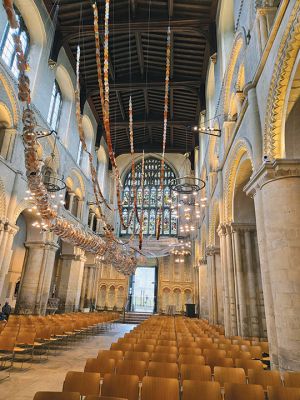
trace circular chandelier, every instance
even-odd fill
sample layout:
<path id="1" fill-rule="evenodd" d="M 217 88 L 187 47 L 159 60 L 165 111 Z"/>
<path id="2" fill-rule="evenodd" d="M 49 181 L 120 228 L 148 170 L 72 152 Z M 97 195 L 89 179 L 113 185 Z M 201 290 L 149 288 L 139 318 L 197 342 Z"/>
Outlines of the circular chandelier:
<path id="1" fill-rule="evenodd" d="M 206 184 L 202 179 L 189 175 L 189 176 L 180 177 L 175 179 L 171 182 L 171 189 L 175 192 L 185 195 L 192 194 L 196 195 L 198 192 L 204 188 Z"/>
<path id="2" fill-rule="evenodd" d="M 61 179 L 52 175 L 48 176 L 49 175 L 44 175 L 43 180 L 44 185 L 46 188 L 48 192 L 53 193 L 61 191 L 65 189 L 66 187 L 66 183 Z"/>

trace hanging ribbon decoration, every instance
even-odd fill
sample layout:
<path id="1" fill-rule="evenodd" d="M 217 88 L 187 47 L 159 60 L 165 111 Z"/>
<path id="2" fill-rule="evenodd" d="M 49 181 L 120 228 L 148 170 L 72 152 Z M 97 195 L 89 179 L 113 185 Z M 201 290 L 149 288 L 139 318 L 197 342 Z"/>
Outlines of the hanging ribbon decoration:
<path id="1" fill-rule="evenodd" d="M 142 197 L 141 214 L 139 223 L 140 227 L 139 232 L 139 250 L 142 250 L 143 238 L 143 232 L 144 214 L 144 206 L 143 208 L 144 202 L 144 173 L 145 167 L 144 150 L 143 152 L 142 161 L 141 180 Z"/>
<path id="2" fill-rule="evenodd" d="M 82 149 L 88 154 L 89 162 L 90 169 L 94 193 L 97 207 L 99 211 L 100 217 L 105 227 L 105 234 L 110 235 L 112 229 L 107 229 L 107 223 L 104 214 L 103 215 L 101 204 L 104 203 L 107 208 L 111 209 L 103 195 L 97 178 L 97 174 L 96 170 L 94 166 L 94 162 L 93 155 L 88 150 L 87 145 L 85 140 L 85 136 L 82 123 L 82 118 L 80 106 L 80 48 L 78 45 L 77 49 L 76 66 L 76 86 L 75 97 L 76 117 L 79 135 L 80 141 L 82 145 Z"/>
<path id="3" fill-rule="evenodd" d="M 164 195 L 164 184 L 165 162 L 165 152 L 166 148 L 167 128 L 168 119 L 169 97 L 169 91 L 170 71 L 171 49 L 171 30 L 169 25 L 167 33 L 166 63 L 166 69 L 165 86 L 164 109 L 164 113 L 163 136 L 163 146 L 161 163 L 160 180 L 161 202 L 157 215 L 156 226 L 156 237 L 158 241 L 160 237 L 161 228 L 162 214 L 162 207 Z"/>
<path id="4" fill-rule="evenodd" d="M 19 34 L 14 34 L 13 36 L 17 62 L 17 67 L 19 72 L 18 83 L 18 99 L 25 104 L 22 117 L 23 127 L 23 137 L 26 173 L 29 188 L 41 217 L 46 223 L 50 230 L 68 242 L 94 254 L 103 255 L 108 253 L 109 260 L 118 266 L 119 270 L 125 274 L 130 274 L 134 272 L 136 268 L 137 262 L 136 257 L 128 255 L 126 248 L 118 246 L 117 252 L 113 251 L 113 247 L 117 244 L 111 244 L 96 235 L 87 233 L 70 222 L 66 218 L 58 216 L 57 212 L 51 203 L 49 195 L 43 182 L 43 178 L 41 170 L 41 163 L 37 152 L 38 146 L 36 127 L 37 125 L 34 112 L 31 108 L 31 100 L 30 81 L 26 73 L 28 66 L 22 47 L 21 39 Z M 12 6 L 12 2 L 5 1 L 5 9 L 7 12 L 7 17 L 12 29 L 18 28 L 18 23 Z"/>
<path id="5" fill-rule="evenodd" d="M 96 51 L 96 60 L 98 77 L 98 81 L 103 118 L 103 122 L 110 161 L 114 170 L 116 185 L 116 191 L 118 211 L 121 225 L 124 229 L 128 228 L 123 217 L 123 205 L 121 195 L 121 182 L 120 175 L 113 149 L 111 134 L 110 123 L 109 96 L 109 18 L 110 0 L 105 0 L 105 16 L 104 49 L 104 54 L 103 77 L 102 74 L 102 69 L 100 51 L 99 28 L 99 20 L 97 4 L 93 3 L 94 17 L 94 27 Z"/>

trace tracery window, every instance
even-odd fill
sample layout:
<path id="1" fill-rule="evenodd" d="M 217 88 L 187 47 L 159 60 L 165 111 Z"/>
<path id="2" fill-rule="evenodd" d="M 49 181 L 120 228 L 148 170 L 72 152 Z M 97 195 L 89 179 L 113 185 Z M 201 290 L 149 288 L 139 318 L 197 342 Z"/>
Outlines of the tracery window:
<path id="1" fill-rule="evenodd" d="M 160 181 L 161 161 L 154 158 L 145 158 L 144 179 L 144 193 L 142 193 L 141 182 L 142 163 L 141 161 L 136 164 L 136 177 L 137 199 L 138 215 L 140 215 L 143 206 L 144 212 L 143 234 L 148 235 L 154 235 L 156 231 L 156 221 L 158 209 L 162 204 L 162 212 L 161 235 L 168 236 L 177 234 L 177 219 L 170 207 L 170 201 L 172 197 L 172 192 L 170 188 L 171 181 L 176 178 L 172 169 L 165 163 L 164 188 L 163 196 L 160 187 Z M 126 177 L 124 184 L 123 197 L 123 217 L 126 225 L 132 212 L 134 205 L 134 195 L 132 185 L 132 174 L 131 170 Z M 121 235 L 136 233 L 139 231 L 139 224 L 135 215 L 127 230 L 122 228 Z"/>
<path id="2" fill-rule="evenodd" d="M 57 130 L 58 125 L 61 111 L 62 101 L 62 97 L 60 89 L 58 84 L 55 80 L 52 91 L 50 104 L 47 121 L 53 130 Z"/>
<path id="3" fill-rule="evenodd" d="M 19 72 L 17 66 L 17 61 L 14 43 L 13 35 L 15 34 L 20 35 L 22 46 L 23 51 L 26 57 L 29 51 L 30 41 L 29 35 L 25 24 L 22 17 L 17 9 L 15 9 L 17 19 L 19 23 L 19 27 L 16 29 L 12 29 L 8 23 L 4 35 L 1 45 L 1 56 L 4 61 L 11 70 L 13 74 L 17 79 Z"/>

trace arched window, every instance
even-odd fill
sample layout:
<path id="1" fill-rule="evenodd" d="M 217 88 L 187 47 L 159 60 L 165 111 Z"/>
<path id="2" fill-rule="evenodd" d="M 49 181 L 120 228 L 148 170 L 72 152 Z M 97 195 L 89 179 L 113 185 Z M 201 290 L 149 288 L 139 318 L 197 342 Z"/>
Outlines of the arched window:
<path id="1" fill-rule="evenodd" d="M 17 9 L 15 9 L 16 15 L 19 25 L 18 29 L 12 29 L 8 23 L 4 35 L 1 45 L 1 56 L 4 61 L 11 70 L 14 76 L 18 78 L 19 72 L 17 66 L 17 61 L 14 43 L 13 35 L 16 34 L 20 35 L 22 46 L 23 51 L 26 57 L 28 55 L 30 43 L 29 33 L 28 32 L 25 24 L 21 15 Z"/>
<path id="2" fill-rule="evenodd" d="M 57 130 L 58 125 L 59 121 L 62 103 L 62 97 L 60 89 L 58 84 L 55 80 L 52 92 L 49 110 L 48 114 L 47 121 L 53 130 Z"/>
<path id="3" fill-rule="evenodd" d="M 156 231 L 156 224 L 157 212 L 162 203 L 162 212 L 161 235 L 177 235 L 177 220 L 171 212 L 170 207 L 170 200 L 172 197 L 170 186 L 171 181 L 176 178 L 174 171 L 165 163 L 164 188 L 163 196 L 160 189 L 160 181 L 161 161 L 154 158 L 148 158 L 145 160 L 144 177 L 144 193 L 142 193 L 141 182 L 142 163 L 141 161 L 136 164 L 136 177 L 137 197 L 138 215 L 140 215 L 142 206 L 144 210 L 143 234 L 148 235 L 154 235 Z M 134 195 L 132 185 L 132 174 L 131 170 L 125 178 L 123 196 L 123 217 L 126 224 L 132 212 L 134 205 Z M 138 233 L 139 228 L 139 224 L 136 217 L 134 217 L 130 226 L 127 230 L 121 228 L 121 235 L 132 234 L 133 232 Z"/>

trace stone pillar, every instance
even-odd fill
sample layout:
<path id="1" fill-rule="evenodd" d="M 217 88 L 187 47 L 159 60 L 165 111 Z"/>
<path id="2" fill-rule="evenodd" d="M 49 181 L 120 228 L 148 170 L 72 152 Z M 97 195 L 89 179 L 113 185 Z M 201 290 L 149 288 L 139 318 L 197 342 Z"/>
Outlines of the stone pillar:
<path id="1" fill-rule="evenodd" d="M 237 224 L 232 224 L 233 247 L 234 257 L 236 276 L 238 300 L 239 326 L 238 324 L 238 334 L 244 337 L 249 336 L 248 321 L 247 312 L 246 297 L 245 292 L 244 273 L 242 260 L 241 247 L 241 243 L 240 238 L 241 232 Z"/>
<path id="2" fill-rule="evenodd" d="M 248 290 L 249 301 L 250 321 L 251 336 L 258 337 L 260 336 L 258 319 L 257 298 L 257 291 L 256 272 L 254 269 L 253 260 L 253 256 L 255 256 L 254 249 L 251 243 L 251 233 L 249 228 L 244 231 L 245 241 L 245 249 L 247 270 Z"/>
<path id="3" fill-rule="evenodd" d="M 226 234 L 225 238 L 226 244 L 226 259 L 227 263 L 226 267 L 227 271 L 228 295 L 229 299 L 230 323 L 230 335 L 233 336 L 237 335 L 237 322 L 236 301 L 235 278 L 233 260 L 232 244 L 231 229 L 230 225 L 226 225 Z"/>
<path id="4" fill-rule="evenodd" d="M 255 88 L 251 83 L 244 88 L 245 93 L 247 93 L 248 103 L 248 111 L 252 117 L 249 120 L 249 132 L 251 132 L 252 138 L 253 156 L 254 166 L 255 171 L 260 167 L 262 158 L 262 136 L 260 116 L 259 111 L 256 90 L 256 86 Z"/>
<path id="5" fill-rule="evenodd" d="M 254 176 L 246 187 L 247 194 L 254 194 L 257 223 L 258 243 L 260 251 L 268 335 L 270 343 L 273 366 L 278 367 L 282 370 L 300 370 L 300 364 L 300 271 L 299 267 L 300 247 L 300 160 L 277 160 L 272 163 L 265 163 Z"/>
<path id="6" fill-rule="evenodd" d="M 11 260 L 12 254 L 12 247 L 14 238 L 19 229 L 16 225 L 10 225 L 9 223 L 5 223 L 2 226 L 3 229 L 1 245 L 0 246 L 0 296 L 2 293 L 6 275 L 8 271 Z"/>
<path id="7" fill-rule="evenodd" d="M 93 227 L 94 220 L 95 216 L 95 213 L 92 212 L 91 214 L 91 218 L 89 226 L 91 230 Z"/>
<path id="8" fill-rule="evenodd" d="M 83 213 L 83 208 L 84 200 L 80 200 L 78 201 L 78 205 L 77 216 L 75 216 L 79 219 L 82 219 Z"/>
<path id="9" fill-rule="evenodd" d="M 229 290 L 228 280 L 227 261 L 227 257 L 226 252 L 227 254 L 226 241 L 226 230 L 225 225 L 221 224 L 218 229 L 218 233 L 220 238 L 220 246 L 221 264 L 222 274 L 223 288 L 224 310 L 224 323 L 225 331 L 226 335 L 230 335 L 231 330 L 230 325 L 231 327 L 230 320 L 230 313 Z"/>
<path id="10" fill-rule="evenodd" d="M 209 313 L 210 321 L 213 325 L 218 323 L 218 301 L 217 290 L 216 267 L 216 262 L 215 257 L 216 253 L 219 253 L 219 249 L 213 246 L 209 246 L 206 250 L 207 258 L 208 270 L 210 286 L 209 291 L 210 303 L 209 301 L 210 308 Z"/>
<path id="11" fill-rule="evenodd" d="M 87 282 L 88 272 L 88 268 L 86 265 L 84 268 L 82 284 L 80 300 L 80 308 L 82 311 L 84 307 L 85 309 L 86 304 L 86 300 Z"/>
<path id="12" fill-rule="evenodd" d="M 71 213 L 72 212 L 74 197 L 75 197 L 75 193 L 73 192 L 69 192 L 69 205 L 68 209 Z"/>
<path id="13" fill-rule="evenodd" d="M 61 273 L 59 285 L 58 290 L 58 296 L 60 300 L 60 310 L 66 312 L 77 311 L 79 307 L 81 290 L 83 277 L 84 265 L 86 259 L 84 256 L 84 252 L 80 249 L 67 244 L 63 243 L 62 251 L 63 253 L 61 256 L 62 260 L 61 265 Z"/>
<path id="14" fill-rule="evenodd" d="M 24 244 L 27 249 L 26 259 L 22 274 L 19 293 L 16 305 L 16 312 L 20 314 L 45 314 L 48 300 L 55 257 L 55 253 L 58 247 L 55 243 L 43 242 L 28 242 Z"/>

